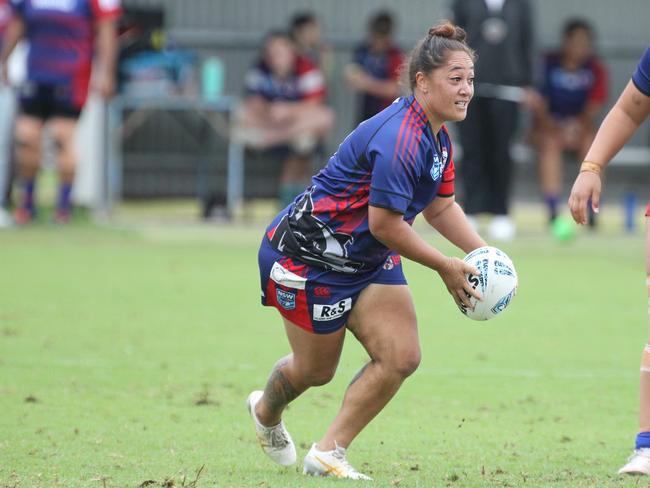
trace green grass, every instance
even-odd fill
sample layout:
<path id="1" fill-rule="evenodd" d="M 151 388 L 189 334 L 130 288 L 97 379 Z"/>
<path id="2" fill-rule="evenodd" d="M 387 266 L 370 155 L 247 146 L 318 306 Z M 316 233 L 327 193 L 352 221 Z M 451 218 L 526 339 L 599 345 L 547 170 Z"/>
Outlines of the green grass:
<path id="1" fill-rule="evenodd" d="M 289 350 L 276 311 L 260 306 L 256 257 L 262 227 L 205 226 L 174 222 L 135 225 L 127 219 L 123 227 L 103 227 L 84 222 L 65 228 L 41 225 L 0 234 L 0 487 L 116 487 L 161 486 L 276 487 L 347 486 L 353 483 L 302 477 L 297 468 L 281 469 L 263 458 L 243 403 L 250 390 L 262 386 L 274 362 Z M 423 363 L 381 415 L 360 435 L 349 451 L 350 462 L 376 479 L 372 486 L 636 486 L 637 480 L 616 478 L 615 473 L 630 452 L 637 425 L 638 365 L 647 330 L 642 236 L 625 237 L 607 229 L 597 236 L 583 234 L 570 245 L 560 245 L 539 231 L 527 230 L 518 241 L 501 247 L 513 258 L 520 276 L 520 291 L 506 314 L 486 324 L 469 321 L 457 311 L 439 279 L 431 272 L 410 262 L 405 265 L 416 303 L 423 353 Z M 327 386 L 309 391 L 291 406 L 284 417 L 303 456 L 333 418 L 346 385 L 365 360 L 365 354 L 350 335 L 335 379 Z M 455 252 L 432 232 L 422 233 L 447 253 Z"/>

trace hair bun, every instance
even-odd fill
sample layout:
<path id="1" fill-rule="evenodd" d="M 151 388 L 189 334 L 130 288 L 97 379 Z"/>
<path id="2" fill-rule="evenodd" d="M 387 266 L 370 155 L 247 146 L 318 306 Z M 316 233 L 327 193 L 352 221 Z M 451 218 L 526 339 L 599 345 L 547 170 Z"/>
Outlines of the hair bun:
<path id="1" fill-rule="evenodd" d="M 430 39 L 434 37 L 441 37 L 463 42 L 466 38 L 466 34 L 464 30 L 448 21 L 444 21 L 430 28 L 428 32 L 428 38 Z"/>

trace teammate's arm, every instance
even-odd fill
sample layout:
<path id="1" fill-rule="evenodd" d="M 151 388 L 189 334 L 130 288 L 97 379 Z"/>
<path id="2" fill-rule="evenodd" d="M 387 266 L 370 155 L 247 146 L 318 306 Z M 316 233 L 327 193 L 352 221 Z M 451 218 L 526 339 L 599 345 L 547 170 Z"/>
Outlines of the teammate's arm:
<path id="1" fill-rule="evenodd" d="M 8 75 L 7 62 L 10 55 L 20 39 L 23 38 L 25 31 L 25 23 L 19 15 L 14 14 L 7 26 L 2 43 L 2 50 L 0 54 L 0 60 L 2 80 L 4 83 L 8 83 Z"/>
<path id="2" fill-rule="evenodd" d="M 486 246 L 486 243 L 474 229 L 470 225 L 463 211 L 452 196 L 447 198 L 436 198 L 422 213 L 427 222 L 443 236 L 452 243 L 467 253 L 479 247 Z"/>
<path id="3" fill-rule="evenodd" d="M 97 29 L 96 48 L 99 73 L 96 79 L 98 90 L 103 97 L 107 98 L 113 95 L 115 87 L 115 75 L 118 45 L 117 40 L 117 28 L 115 20 L 111 19 L 102 19 L 97 22 Z"/>
<path id="4" fill-rule="evenodd" d="M 615 155 L 631 137 L 637 129 L 650 114 L 650 97 L 643 93 L 630 81 L 619 98 L 602 123 L 584 160 L 596 165 L 595 172 L 591 170 L 583 171 L 579 174 L 574 184 L 569 201 L 569 205 L 573 217 L 577 223 L 583 224 L 587 223 L 586 208 L 587 202 L 591 198 L 593 210 L 598 211 L 601 188 L 601 179 L 599 174 Z"/>
<path id="5" fill-rule="evenodd" d="M 471 307 L 468 294 L 481 300 L 481 296 L 477 291 L 473 290 L 465 278 L 466 273 L 478 274 L 478 270 L 457 258 L 446 256 L 423 240 L 403 218 L 402 214 L 388 209 L 369 205 L 369 228 L 373 236 L 388 248 L 413 261 L 417 262 L 438 272 L 455 302 L 460 306 L 461 304 Z"/>

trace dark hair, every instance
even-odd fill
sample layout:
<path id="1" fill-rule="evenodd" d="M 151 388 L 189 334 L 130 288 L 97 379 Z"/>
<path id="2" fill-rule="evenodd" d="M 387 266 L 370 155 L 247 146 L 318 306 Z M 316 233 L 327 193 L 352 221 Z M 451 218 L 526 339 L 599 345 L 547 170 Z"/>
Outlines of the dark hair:
<path id="1" fill-rule="evenodd" d="M 314 13 L 310 11 L 302 11 L 295 13 L 291 19 L 289 28 L 291 37 L 295 38 L 296 31 L 297 31 L 307 25 L 312 24 L 317 22 L 317 19 Z"/>
<path id="2" fill-rule="evenodd" d="M 590 23 L 586 20 L 581 18 L 572 18 L 565 22 L 563 29 L 563 34 L 564 38 L 566 38 L 573 34 L 577 30 L 583 30 L 587 33 L 590 38 L 594 38 L 594 32 L 593 28 Z"/>
<path id="3" fill-rule="evenodd" d="M 289 33 L 285 30 L 279 29 L 275 29 L 266 33 L 262 40 L 261 46 L 263 50 L 268 43 L 271 39 L 281 38 L 291 40 Z"/>
<path id="4" fill-rule="evenodd" d="M 476 53 L 465 43 L 466 32 L 461 28 L 448 21 L 442 21 L 429 29 L 428 35 L 419 41 L 409 55 L 404 71 L 408 77 L 408 81 L 407 85 L 411 92 L 416 84 L 416 73 L 421 72 L 427 74 L 445 64 L 447 53 L 451 51 L 462 51 L 468 54 L 474 62 L 476 59 Z"/>
<path id="5" fill-rule="evenodd" d="M 374 14 L 370 19 L 368 23 L 368 30 L 370 34 L 382 37 L 389 37 L 393 31 L 395 22 L 392 13 L 386 10 L 382 10 Z"/>

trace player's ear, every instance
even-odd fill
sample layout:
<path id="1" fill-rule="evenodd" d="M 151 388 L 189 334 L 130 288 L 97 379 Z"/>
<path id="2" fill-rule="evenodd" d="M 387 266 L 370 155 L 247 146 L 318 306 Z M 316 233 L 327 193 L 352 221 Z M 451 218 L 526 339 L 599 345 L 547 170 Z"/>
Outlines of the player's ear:
<path id="1" fill-rule="evenodd" d="M 417 72 L 415 77 L 416 85 L 417 86 L 419 90 L 426 94 L 430 91 L 430 84 L 429 77 L 425 74 L 422 72 Z"/>

